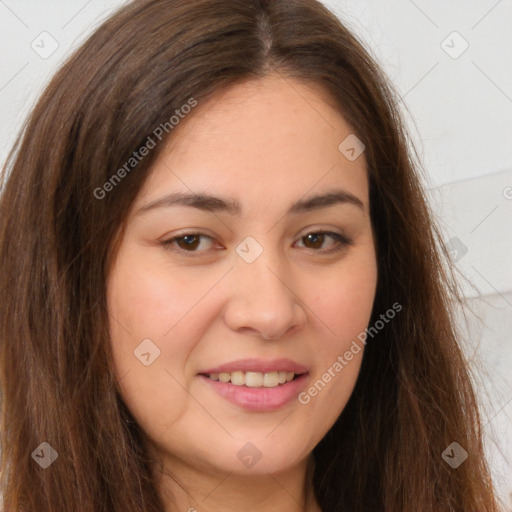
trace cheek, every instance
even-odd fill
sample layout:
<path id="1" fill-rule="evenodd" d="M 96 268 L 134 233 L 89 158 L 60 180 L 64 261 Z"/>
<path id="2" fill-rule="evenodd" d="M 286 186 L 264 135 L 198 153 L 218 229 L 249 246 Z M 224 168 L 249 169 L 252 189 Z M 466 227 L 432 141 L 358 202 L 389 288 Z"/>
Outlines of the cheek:
<path id="1" fill-rule="evenodd" d="M 348 260 L 344 262 L 339 269 L 335 269 L 321 281 L 321 289 L 315 290 L 314 309 L 318 314 L 319 318 L 329 327 L 330 336 L 326 345 L 329 349 L 342 349 L 367 327 L 374 302 L 377 280 L 376 262 L 372 252 L 355 254 Z"/>
<path id="2" fill-rule="evenodd" d="M 119 254 L 117 263 L 110 277 L 107 290 L 111 342 L 115 371 L 121 396 L 136 419 L 148 433 L 166 430 L 186 410 L 187 402 L 183 389 L 185 364 L 188 356 L 193 347 L 194 334 L 182 330 L 187 324 L 187 315 L 205 291 L 184 285 L 176 274 L 151 261 L 146 261 L 127 251 Z M 161 406 L 172 403 L 172 409 Z"/>
<path id="3" fill-rule="evenodd" d="M 361 341 L 361 335 L 368 326 L 374 301 L 377 279 L 376 261 L 370 251 L 347 260 L 342 267 L 333 271 L 332 275 L 322 280 L 323 287 L 321 291 L 315 290 L 314 305 L 313 309 L 318 316 L 318 329 L 326 334 L 317 343 L 314 377 L 301 402 L 308 407 L 311 417 L 321 414 L 328 425 L 332 424 L 343 409 L 351 395 L 358 376 L 364 351 L 364 345 Z"/>
<path id="4" fill-rule="evenodd" d="M 185 286 L 177 276 L 161 268 L 143 264 L 143 259 L 131 266 L 130 261 L 135 258 L 120 258 L 121 263 L 117 266 L 109 284 L 109 310 L 116 320 L 130 333 L 146 336 L 150 333 L 161 338 L 173 327 L 191 306 L 199 291 L 195 291 L 189 286 Z"/>

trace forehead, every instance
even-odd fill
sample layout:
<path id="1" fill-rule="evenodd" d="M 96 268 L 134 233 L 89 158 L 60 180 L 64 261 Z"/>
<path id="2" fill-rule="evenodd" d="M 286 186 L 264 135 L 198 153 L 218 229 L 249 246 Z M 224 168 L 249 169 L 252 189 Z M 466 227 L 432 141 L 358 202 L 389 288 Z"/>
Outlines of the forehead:
<path id="1" fill-rule="evenodd" d="M 156 162 L 152 172 L 137 202 L 154 199 L 161 193 L 179 190 L 191 192 L 208 189 L 213 193 L 219 191 L 232 197 L 246 195 L 248 200 L 257 196 L 266 202 L 292 196 L 304 196 L 309 190 L 317 192 L 336 186 L 342 186 L 367 202 L 366 164 L 363 156 L 351 162 L 339 151 L 339 144 L 354 132 L 321 88 L 292 79 L 274 76 L 238 84 L 218 94 L 203 104 L 199 104 L 179 125 Z"/>

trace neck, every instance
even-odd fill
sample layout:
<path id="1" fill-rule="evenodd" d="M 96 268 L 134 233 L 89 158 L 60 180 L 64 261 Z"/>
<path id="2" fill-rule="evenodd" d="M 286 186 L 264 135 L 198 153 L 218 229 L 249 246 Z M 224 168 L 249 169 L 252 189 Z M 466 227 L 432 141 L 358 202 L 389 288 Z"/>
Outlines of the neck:
<path id="1" fill-rule="evenodd" d="M 241 510 L 250 510 L 254 512 L 283 512 L 322 512 L 315 499 L 312 483 L 314 464 L 312 455 L 297 466 L 278 473 L 267 473 L 247 476 L 228 472 L 222 474 L 217 470 L 200 470 L 191 466 L 184 461 L 173 458 L 166 461 L 156 474 L 160 492 L 167 512 L 233 512 Z"/>

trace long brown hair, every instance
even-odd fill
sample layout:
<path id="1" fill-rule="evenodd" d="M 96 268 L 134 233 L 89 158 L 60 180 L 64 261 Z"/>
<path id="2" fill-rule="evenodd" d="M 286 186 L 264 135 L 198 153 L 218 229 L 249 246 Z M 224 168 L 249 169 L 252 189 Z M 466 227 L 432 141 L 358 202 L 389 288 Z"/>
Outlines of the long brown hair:
<path id="1" fill-rule="evenodd" d="M 396 301 L 404 309 L 367 344 L 359 377 L 350 401 L 330 431 L 314 449 L 314 493 L 323 511 L 381 512 L 497 511 L 497 505 L 483 449 L 479 414 L 467 364 L 459 347 L 451 307 L 458 294 L 421 186 L 419 164 L 410 152 L 396 94 L 366 48 L 317 0 L 137 0 L 126 5 L 104 22 L 58 71 L 27 120 L 4 169 L 1 200 L 0 263 L 1 491 L 6 512 L 164 511 L 151 471 L 144 435 L 118 395 L 110 351 L 106 285 L 123 222 L 160 151 L 174 133 L 168 120 L 192 98 L 200 104 L 229 86 L 273 73 L 321 86 L 364 144 L 370 185 L 371 218 L 376 238 L 379 277 L 371 324 Z M 161 124 L 162 140 L 119 181 L 112 180 Z M 442 452 L 455 441 L 470 455 L 456 470 L 443 460 Z M 30 455 L 45 441 L 59 454 L 57 460 L 45 470 Z"/>

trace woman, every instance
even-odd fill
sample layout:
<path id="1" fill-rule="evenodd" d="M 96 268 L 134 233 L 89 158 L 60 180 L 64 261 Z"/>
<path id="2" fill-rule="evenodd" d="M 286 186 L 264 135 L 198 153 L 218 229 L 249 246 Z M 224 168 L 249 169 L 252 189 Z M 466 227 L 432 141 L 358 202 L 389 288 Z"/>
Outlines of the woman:
<path id="1" fill-rule="evenodd" d="M 497 505 L 483 452 L 478 409 L 450 310 L 458 291 L 442 253 L 392 89 L 361 43 L 324 7 L 314 0 L 192 0 L 140 0 L 127 4 L 103 24 L 62 67 L 38 101 L 5 171 L 1 200 L 1 287 L 2 491 L 5 510 L 50 511 L 306 510 L 311 511 L 497 511 Z"/>

